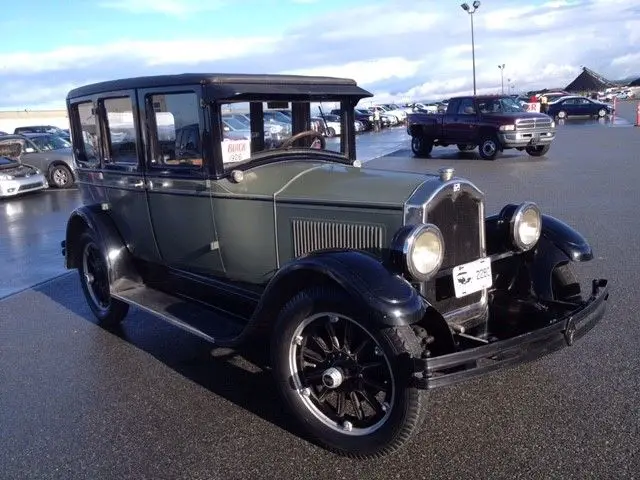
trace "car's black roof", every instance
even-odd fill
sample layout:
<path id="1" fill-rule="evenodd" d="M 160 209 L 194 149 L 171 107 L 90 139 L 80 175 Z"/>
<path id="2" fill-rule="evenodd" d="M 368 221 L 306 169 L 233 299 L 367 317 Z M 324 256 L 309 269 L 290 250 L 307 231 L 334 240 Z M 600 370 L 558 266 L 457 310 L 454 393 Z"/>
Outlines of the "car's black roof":
<path id="1" fill-rule="evenodd" d="M 142 88 L 165 87 L 196 84 L 216 86 L 220 87 L 214 96 L 222 98 L 254 93 L 260 94 L 329 95 L 339 96 L 344 95 L 352 95 L 363 98 L 373 96 L 371 93 L 357 86 L 356 82 L 352 79 L 322 76 L 286 75 L 282 74 L 244 74 L 222 73 L 184 73 L 168 75 L 144 76 L 119 79 L 90 84 L 73 89 L 67 94 L 67 99 L 97 94 L 112 91 Z"/>

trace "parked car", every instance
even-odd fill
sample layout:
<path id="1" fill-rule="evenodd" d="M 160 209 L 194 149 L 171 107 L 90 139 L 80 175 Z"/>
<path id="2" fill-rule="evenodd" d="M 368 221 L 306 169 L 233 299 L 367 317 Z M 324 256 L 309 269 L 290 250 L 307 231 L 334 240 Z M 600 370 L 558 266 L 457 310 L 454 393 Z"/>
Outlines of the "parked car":
<path id="1" fill-rule="evenodd" d="M 66 96 L 84 205 L 71 212 L 62 246 L 66 268 L 78 270 L 81 289 L 99 324 L 107 328 L 120 324 L 132 304 L 219 347 L 269 349 L 267 362 L 286 411 L 318 442 L 341 455 L 375 458 L 396 451 L 420 428 L 421 420 L 429 415 L 426 391 L 530 360 L 573 343 L 605 315 L 608 281 L 596 277 L 585 292 L 574 274 L 575 265 L 593 258 L 592 248 L 580 234 L 527 200 L 507 204 L 497 213 L 485 217 L 485 194 L 469 180 L 455 176 L 451 168 L 431 175 L 363 167 L 356 157 L 356 139 L 350 110 L 335 152 L 310 126 L 311 104 L 322 100 L 340 103 L 344 108 L 372 95 L 349 79 L 279 75 L 182 74 L 107 81 L 75 88 Z M 205 148 L 195 153 L 202 162 L 183 165 L 157 151 L 156 105 L 166 105 L 180 125 L 197 119 Z M 276 149 L 266 149 L 260 103 L 272 99 L 293 104 L 293 135 Z M 221 107 L 240 100 L 252 105 L 251 139 L 224 140 L 220 120 Z M 110 138 L 109 111 L 116 108 L 133 114 L 137 157 L 121 156 Z M 88 163 L 82 134 L 87 129 L 103 134 L 104 158 Z M 90 125 L 80 114 L 98 106 Z M 506 384 L 499 395 L 513 395 L 513 387 Z M 429 448 L 429 435 L 420 440 Z"/>
<path id="2" fill-rule="evenodd" d="M 374 118 L 370 112 L 365 112 L 354 110 L 354 117 L 357 122 L 361 123 L 362 127 L 362 131 L 368 131 L 374 128 L 373 122 Z M 331 114 L 340 116 L 342 111 L 338 109 L 334 109 L 330 111 Z"/>
<path id="3" fill-rule="evenodd" d="M 11 154 L 11 152 L 6 152 L 7 147 L 0 147 L 0 150 L 4 150 L 0 156 L 0 198 L 10 197 L 30 192 L 41 190 L 48 188 L 47 180 L 40 170 L 33 166 L 22 163 L 8 156 L 4 156 L 5 152 Z"/>
<path id="4" fill-rule="evenodd" d="M 410 114 L 406 129 L 411 137 L 412 152 L 417 156 L 422 157 L 430 154 L 434 146 L 457 145 L 460 151 L 470 151 L 478 147 L 481 158 L 493 161 L 501 151 L 512 148 L 526 151 L 529 155 L 537 157 L 546 155 L 555 136 L 555 123 L 548 115 L 532 112 L 526 112 L 516 100 L 509 96 L 493 95 L 457 97 L 450 99 L 445 114 L 432 114 L 418 113 Z"/>
<path id="5" fill-rule="evenodd" d="M 38 126 L 24 126 L 18 127 L 14 129 L 14 134 L 32 134 L 36 133 L 45 134 L 53 134 L 58 136 L 70 142 L 70 134 L 68 130 L 59 128 L 55 126 L 49 125 L 40 125 Z"/>
<path id="6" fill-rule="evenodd" d="M 367 118 L 367 119 L 371 118 L 370 122 L 374 121 L 374 117 L 373 112 L 367 109 L 361 108 L 363 109 L 356 108 L 354 111 L 356 115 Z M 380 114 L 381 127 L 389 127 L 391 124 L 391 117 L 384 114 Z M 373 122 L 371 127 L 373 128 Z"/>
<path id="7" fill-rule="evenodd" d="M 20 135 L 7 135 L 0 137 L 0 150 L 6 147 L 11 148 L 17 145 L 16 151 L 19 152 L 18 159 L 22 162 L 35 166 L 45 175 L 50 186 L 58 188 L 69 188 L 75 184 L 75 166 L 70 143 L 55 134 L 36 133 Z"/>
<path id="8" fill-rule="evenodd" d="M 577 117 L 581 116 L 596 117 L 602 118 L 612 113 L 613 107 L 609 104 L 604 103 L 581 96 L 565 96 L 554 102 L 548 104 L 547 114 L 552 117 L 561 119 L 565 119 L 569 117 Z"/>

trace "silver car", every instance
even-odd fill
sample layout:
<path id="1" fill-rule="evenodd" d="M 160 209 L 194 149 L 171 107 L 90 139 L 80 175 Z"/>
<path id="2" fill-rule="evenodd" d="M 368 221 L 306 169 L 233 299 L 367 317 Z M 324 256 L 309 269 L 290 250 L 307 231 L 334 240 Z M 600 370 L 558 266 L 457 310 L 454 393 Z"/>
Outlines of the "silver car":
<path id="1" fill-rule="evenodd" d="M 49 188 L 47 180 L 40 170 L 33 166 L 24 164 L 7 157 L 0 156 L 0 198 L 15 196 L 20 194 Z"/>
<path id="2" fill-rule="evenodd" d="M 42 133 L 35 134 L 13 135 L 0 136 L 0 154 L 33 166 L 41 170 L 50 185 L 57 188 L 68 188 L 74 185 L 76 173 L 75 163 L 73 158 L 71 144 L 57 135 Z"/>

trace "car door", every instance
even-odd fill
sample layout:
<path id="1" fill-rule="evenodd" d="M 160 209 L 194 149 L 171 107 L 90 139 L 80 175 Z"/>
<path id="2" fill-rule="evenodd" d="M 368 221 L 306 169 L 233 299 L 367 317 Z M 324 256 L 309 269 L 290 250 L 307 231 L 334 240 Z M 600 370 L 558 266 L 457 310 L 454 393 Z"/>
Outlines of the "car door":
<path id="1" fill-rule="evenodd" d="M 146 196 L 143 155 L 143 139 L 140 128 L 140 124 L 137 120 L 136 95 L 134 89 L 104 94 L 100 95 L 97 106 L 103 155 L 102 162 L 102 185 L 105 189 L 110 207 L 109 211 L 125 243 L 135 257 L 149 261 L 157 261 L 159 257 L 153 234 Z"/>
<path id="2" fill-rule="evenodd" d="M 447 133 L 447 141 L 451 143 L 459 143 L 461 144 L 474 141 L 475 131 L 475 127 L 477 120 L 476 108 L 472 98 L 461 98 L 457 105 L 453 105 L 449 111 L 453 112 L 445 114 L 445 130 Z"/>
<path id="3" fill-rule="evenodd" d="M 204 110 L 200 103 L 201 87 L 194 84 L 193 88 L 169 87 L 144 89 L 139 91 L 139 109 L 144 110 L 147 128 L 148 148 L 146 163 L 148 204 L 155 237 L 163 263 L 170 267 L 205 274 L 214 274 L 223 270 L 213 215 L 207 157 L 203 140 L 206 128 Z"/>

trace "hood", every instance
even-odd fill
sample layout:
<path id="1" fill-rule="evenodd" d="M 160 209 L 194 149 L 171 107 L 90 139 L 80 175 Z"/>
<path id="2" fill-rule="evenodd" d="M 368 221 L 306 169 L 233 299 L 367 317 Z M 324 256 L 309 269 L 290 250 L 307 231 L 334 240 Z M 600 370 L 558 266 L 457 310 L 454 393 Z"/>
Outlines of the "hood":
<path id="1" fill-rule="evenodd" d="M 355 206 L 382 207 L 395 207 L 402 208 L 406 201 L 418 187 L 433 176 L 415 173 L 352 167 L 347 165 L 331 164 L 322 164 L 306 170 L 292 179 L 275 195 L 276 203 L 290 201 L 329 204 L 351 204 Z"/>
<path id="2" fill-rule="evenodd" d="M 17 162 L 13 162 L 9 164 L 0 164 L 0 174 L 5 175 L 9 175 L 15 178 L 19 178 L 31 176 L 36 174 L 36 169 L 30 165 L 22 164 Z"/>

